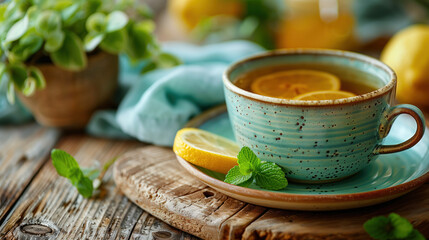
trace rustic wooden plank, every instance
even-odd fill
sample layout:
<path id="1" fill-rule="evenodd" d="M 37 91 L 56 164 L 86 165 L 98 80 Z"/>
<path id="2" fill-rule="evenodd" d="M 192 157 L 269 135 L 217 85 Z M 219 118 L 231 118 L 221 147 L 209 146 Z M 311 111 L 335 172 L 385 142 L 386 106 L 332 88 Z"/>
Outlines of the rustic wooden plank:
<path id="1" fill-rule="evenodd" d="M 384 215 L 395 212 L 407 218 L 425 235 L 429 235 L 429 184 L 424 185 L 418 189 L 398 199 L 374 206 L 352 210 L 325 212 L 312 212 L 279 210 L 261 207 L 245 203 L 228 197 L 208 187 L 182 169 L 175 159 L 174 153 L 169 149 L 152 146 L 129 152 L 116 161 L 114 168 L 114 178 L 119 188 L 135 203 L 150 213 L 173 226 L 205 239 L 369 239 L 362 226 L 365 221 L 375 216 Z"/>
<path id="2" fill-rule="evenodd" d="M 110 171 L 104 176 L 107 182 L 100 191 L 98 195 L 90 199 L 86 199 L 79 195 L 66 178 L 60 178 L 49 160 L 41 169 L 16 205 L 12 212 L 0 228 L 0 239 L 39 239 L 34 233 L 38 233 L 45 239 L 130 239 L 133 235 L 134 239 L 145 239 L 144 232 L 138 232 L 135 228 L 136 224 L 141 229 L 148 229 L 147 233 L 162 231 L 175 233 L 179 231 L 162 224 L 157 220 L 151 222 L 157 222 L 157 228 L 145 225 L 142 219 L 148 219 L 147 214 L 121 194 L 115 186 Z M 135 141 L 118 141 L 94 138 L 76 134 L 63 137 L 55 147 L 64 150 L 75 156 L 81 166 L 91 166 L 95 159 L 99 160 L 101 164 L 115 156 L 144 145 Z M 192 239 L 191 235 L 181 235 L 179 233 L 175 235 Z"/>
<path id="3" fill-rule="evenodd" d="M 145 211 L 141 216 L 138 222 L 135 227 L 130 239 L 135 240 L 193 240 L 197 240 L 198 238 L 186 233 L 179 230 L 170 226 L 158 219 L 152 216 Z"/>
<path id="4" fill-rule="evenodd" d="M 262 212 L 258 211 L 249 213 L 246 209 L 247 204 L 224 195 L 208 187 L 198 180 L 189 175 L 176 161 L 174 153 L 169 149 L 152 146 L 149 146 L 126 154 L 117 161 L 114 168 L 114 174 L 115 180 L 119 188 L 134 202 L 145 210 L 169 224 L 182 230 L 188 232 L 205 239 L 222 239 L 224 234 L 225 236 L 233 235 L 230 229 L 238 229 L 239 224 L 244 230 L 243 226 L 247 226 L 252 220 L 259 216 Z M 236 223 L 235 227 L 223 227 L 223 223 L 227 221 L 234 215 L 238 216 L 236 220 L 230 220 L 231 226 Z M 237 220 L 241 217 L 241 221 Z"/>
<path id="5" fill-rule="evenodd" d="M 369 237 L 362 228 L 365 221 L 373 217 L 382 215 L 386 216 L 390 213 L 394 212 L 410 220 L 413 225 L 417 229 L 425 236 L 429 236 L 429 183 L 426 183 L 418 189 L 406 195 L 394 200 L 374 206 L 350 210 L 346 210 L 329 212 L 311 212 L 289 211 L 271 209 L 258 219 L 250 224 L 246 229 L 243 235 L 243 239 L 310 239 L 368 239 Z"/>
<path id="6" fill-rule="evenodd" d="M 26 188 L 33 177 L 39 170 L 47 159 L 47 157 L 52 147 L 57 141 L 60 135 L 60 131 L 50 128 L 44 128 L 34 123 L 18 126 L 6 126 L 0 127 L 0 224 L 3 222 L 7 214 Z"/>

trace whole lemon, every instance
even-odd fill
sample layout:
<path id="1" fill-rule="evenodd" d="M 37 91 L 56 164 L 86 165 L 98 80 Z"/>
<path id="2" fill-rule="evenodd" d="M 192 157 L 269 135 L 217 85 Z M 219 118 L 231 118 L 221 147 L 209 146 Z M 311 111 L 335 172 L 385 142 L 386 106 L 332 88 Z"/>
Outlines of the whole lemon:
<path id="1" fill-rule="evenodd" d="M 243 6 L 239 0 L 170 0 L 168 6 L 170 13 L 180 21 L 182 22 L 185 27 L 189 30 L 193 29 L 200 21 L 208 17 L 219 15 L 240 16 L 243 10 Z"/>
<path id="2" fill-rule="evenodd" d="M 391 39 L 383 50 L 381 56 L 381 60 L 392 68 L 396 73 L 398 78 L 397 89 L 397 98 L 400 102 L 409 103 L 424 107 L 429 106 L 429 25 L 413 25 L 399 32 Z"/>

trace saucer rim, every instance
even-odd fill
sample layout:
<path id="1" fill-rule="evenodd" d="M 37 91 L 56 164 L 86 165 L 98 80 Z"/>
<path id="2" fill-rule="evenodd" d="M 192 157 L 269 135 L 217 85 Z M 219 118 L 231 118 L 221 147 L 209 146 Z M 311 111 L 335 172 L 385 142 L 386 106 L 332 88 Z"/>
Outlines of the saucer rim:
<path id="1" fill-rule="evenodd" d="M 205 183 L 209 185 L 212 185 L 226 192 L 230 192 L 234 194 L 249 197 L 274 201 L 299 202 L 322 202 L 326 203 L 375 199 L 390 196 L 397 195 L 399 196 L 409 192 L 417 188 L 426 183 L 429 179 L 429 171 L 419 177 L 407 182 L 401 183 L 401 184 L 385 188 L 357 193 L 335 194 L 319 194 L 315 195 L 286 193 L 255 189 L 238 186 L 221 181 L 204 173 L 193 165 L 177 155 L 176 156 L 178 161 L 189 173 Z"/>
<path id="2" fill-rule="evenodd" d="M 176 157 L 178 161 L 189 173 L 210 186 L 221 189 L 226 192 L 230 192 L 234 194 L 239 195 L 268 200 L 294 202 L 314 202 L 314 201 L 327 203 L 334 202 L 338 202 L 375 199 L 384 197 L 396 195 L 400 196 L 409 192 L 419 187 L 429 181 L 429 171 L 412 180 L 397 185 L 375 190 L 354 193 L 336 194 L 319 194 L 315 195 L 278 192 L 241 187 L 221 181 L 204 173 L 188 162 L 176 154 Z M 206 111 L 190 120 L 186 125 L 186 127 L 190 127 L 199 128 L 202 124 L 215 117 L 227 111 L 225 104 L 221 104 Z"/>

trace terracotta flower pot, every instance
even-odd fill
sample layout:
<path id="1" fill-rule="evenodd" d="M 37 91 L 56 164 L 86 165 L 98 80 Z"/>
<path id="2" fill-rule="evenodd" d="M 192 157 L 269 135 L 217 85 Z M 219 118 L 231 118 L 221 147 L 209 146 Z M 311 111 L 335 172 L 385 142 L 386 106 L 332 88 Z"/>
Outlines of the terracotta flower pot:
<path id="1" fill-rule="evenodd" d="M 114 93 L 117 86 L 118 68 L 118 57 L 104 52 L 101 52 L 88 57 L 88 65 L 84 70 L 77 72 L 68 71 L 60 68 L 52 64 L 36 64 L 43 74 L 46 80 L 46 88 L 35 92 L 32 96 L 28 97 L 18 94 L 20 99 L 31 111 L 39 123 L 46 126 L 69 128 L 81 128 L 85 126 L 96 109 L 110 100 Z"/>

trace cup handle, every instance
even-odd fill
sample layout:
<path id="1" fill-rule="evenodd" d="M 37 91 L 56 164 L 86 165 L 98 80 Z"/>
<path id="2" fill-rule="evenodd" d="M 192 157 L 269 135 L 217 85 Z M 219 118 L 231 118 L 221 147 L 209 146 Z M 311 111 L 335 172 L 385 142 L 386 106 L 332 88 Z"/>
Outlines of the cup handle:
<path id="1" fill-rule="evenodd" d="M 385 138 L 388 134 L 390 130 L 393 123 L 398 115 L 403 114 L 407 114 L 413 117 L 417 125 L 416 131 L 412 137 L 405 141 L 401 143 L 393 145 L 381 145 L 377 147 L 374 151 L 375 154 L 382 154 L 393 153 L 405 150 L 412 147 L 420 141 L 423 136 L 425 129 L 425 121 L 424 116 L 420 109 L 412 105 L 408 104 L 399 104 L 401 105 L 394 106 L 388 109 L 385 114 L 384 121 L 380 125 L 379 130 L 379 134 L 381 138 Z"/>

